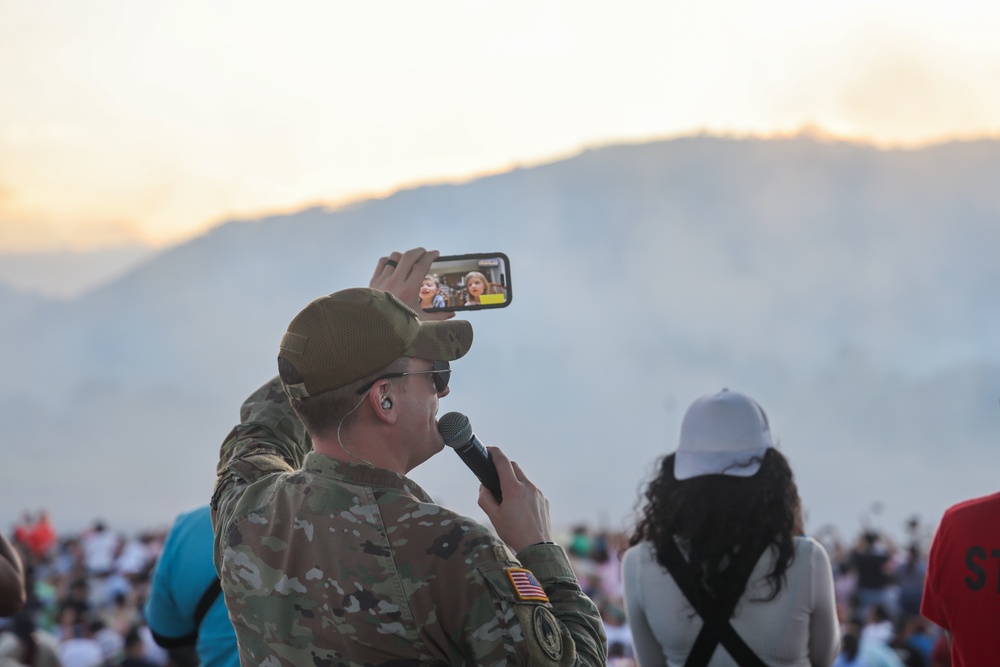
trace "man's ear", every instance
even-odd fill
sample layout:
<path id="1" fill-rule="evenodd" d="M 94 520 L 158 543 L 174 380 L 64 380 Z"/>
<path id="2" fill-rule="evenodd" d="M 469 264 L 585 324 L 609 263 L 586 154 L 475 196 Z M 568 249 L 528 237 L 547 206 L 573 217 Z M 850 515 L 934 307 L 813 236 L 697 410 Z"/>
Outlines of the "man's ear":
<path id="1" fill-rule="evenodd" d="M 389 424 L 395 424 L 397 414 L 394 408 L 391 392 L 391 383 L 387 381 L 380 381 L 374 385 L 368 393 L 367 398 L 377 419 Z"/>

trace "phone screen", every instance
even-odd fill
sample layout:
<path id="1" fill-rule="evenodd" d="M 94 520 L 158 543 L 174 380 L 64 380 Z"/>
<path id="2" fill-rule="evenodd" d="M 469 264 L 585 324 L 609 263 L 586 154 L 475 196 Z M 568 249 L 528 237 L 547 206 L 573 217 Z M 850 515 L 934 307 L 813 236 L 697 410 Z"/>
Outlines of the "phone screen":
<path id="1" fill-rule="evenodd" d="M 424 279 L 420 292 L 421 307 L 428 311 L 456 311 L 489 309 L 506 307 L 512 301 L 512 294 L 509 259 L 502 252 L 441 256 L 431 265 L 429 273 Z"/>

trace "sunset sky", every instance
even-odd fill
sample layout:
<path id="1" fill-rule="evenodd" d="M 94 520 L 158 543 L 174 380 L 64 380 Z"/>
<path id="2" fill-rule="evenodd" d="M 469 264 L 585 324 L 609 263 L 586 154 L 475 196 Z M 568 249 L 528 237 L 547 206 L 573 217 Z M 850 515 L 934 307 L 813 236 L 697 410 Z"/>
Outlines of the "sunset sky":
<path id="1" fill-rule="evenodd" d="M 214 2 L 105 0 L 0 0 L 0 252 L 95 248 L 137 241 L 157 245 L 179 241 L 224 220 L 378 195 L 412 183 L 461 179 L 566 155 L 588 146 L 702 132 L 767 135 L 813 127 L 835 135 L 906 147 L 956 137 L 1000 136 L 1000 7 L 995 1 L 845 0 L 835 2 L 710 0 L 701 3 L 640 1 L 588 2 L 449 0 L 425 2 Z"/>

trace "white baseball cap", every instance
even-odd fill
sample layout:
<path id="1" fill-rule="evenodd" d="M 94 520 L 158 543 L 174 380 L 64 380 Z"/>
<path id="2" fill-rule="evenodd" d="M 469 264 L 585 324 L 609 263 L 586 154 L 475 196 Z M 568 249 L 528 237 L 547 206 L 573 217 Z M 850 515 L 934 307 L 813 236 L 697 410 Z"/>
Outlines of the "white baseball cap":
<path id="1" fill-rule="evenodd" d="M 690 406 L 684 417 L 674 463 L 675 479 L 683 480 L 704 475 L 721 474 L 739 477 L 750 477 L 758 472 L 763 455 L 773 444 L 767 417 L 762 408 L 752 399 L 740 393 L 724 389 L 717 393 L 701 397 Z"/>

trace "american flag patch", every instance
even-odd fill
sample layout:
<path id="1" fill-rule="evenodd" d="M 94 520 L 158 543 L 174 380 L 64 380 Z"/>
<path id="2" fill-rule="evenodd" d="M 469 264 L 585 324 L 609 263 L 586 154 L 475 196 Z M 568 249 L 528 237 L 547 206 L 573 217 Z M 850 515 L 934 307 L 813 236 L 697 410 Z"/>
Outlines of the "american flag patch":
<path id="1" fill-rule="evenodd" d="M 507 568 L 505 571 L 512 584 L 519 599 L 523 601 L 534 601 L 549 602 L 549 599 L 538 581 L 531 571 L 523 568 Z"/>

